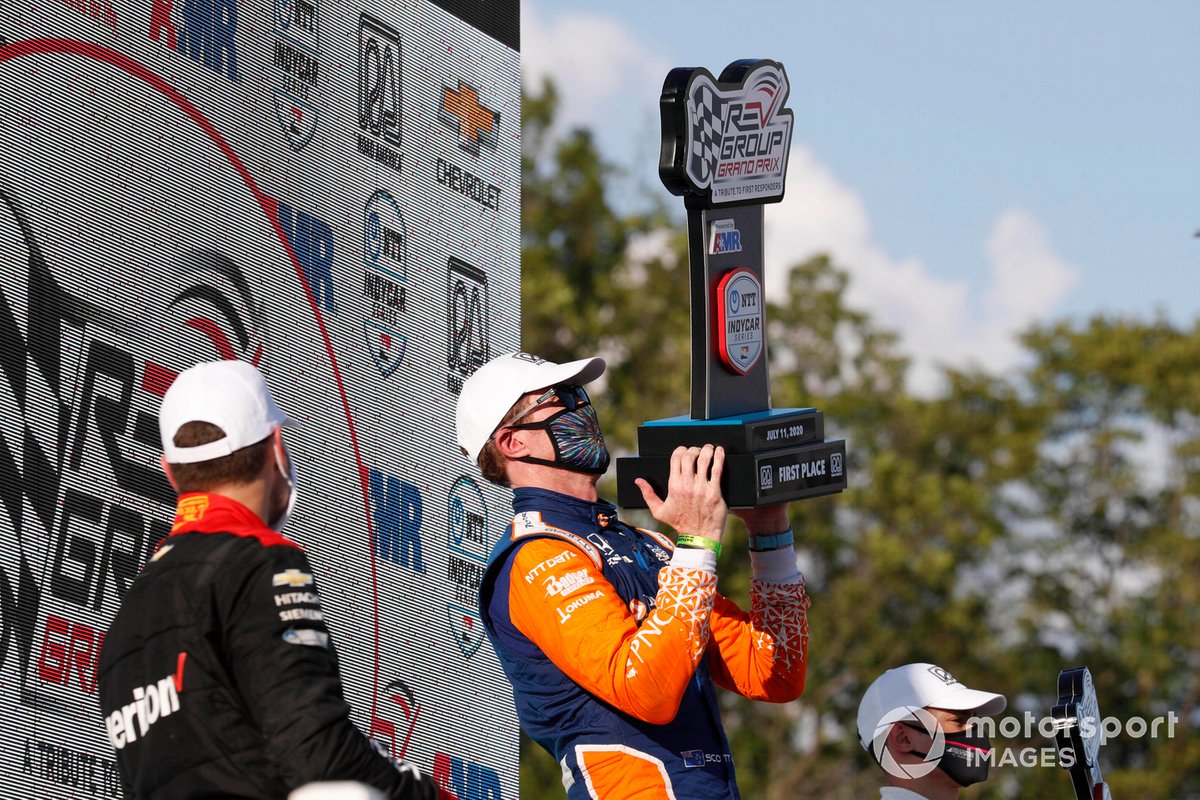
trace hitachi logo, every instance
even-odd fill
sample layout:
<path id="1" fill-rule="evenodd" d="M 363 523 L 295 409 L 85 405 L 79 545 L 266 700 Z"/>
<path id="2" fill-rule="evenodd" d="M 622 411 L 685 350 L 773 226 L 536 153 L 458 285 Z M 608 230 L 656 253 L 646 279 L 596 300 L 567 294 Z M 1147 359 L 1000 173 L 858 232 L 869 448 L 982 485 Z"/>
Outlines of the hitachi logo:
<path id="1" fill-rule="evenodd" d="M 179 692 L 182 688 L 183 668 L 187 653 L 180 652 L 177 671 L 147 686 L 135 688 L 132 693 L 133 701 L 110 714 L 105 721 L 108 737 L 115 750 L 119 750 L 136 741 L 139 736 L 144 737 L 155 722 L 179 710 Z"/>

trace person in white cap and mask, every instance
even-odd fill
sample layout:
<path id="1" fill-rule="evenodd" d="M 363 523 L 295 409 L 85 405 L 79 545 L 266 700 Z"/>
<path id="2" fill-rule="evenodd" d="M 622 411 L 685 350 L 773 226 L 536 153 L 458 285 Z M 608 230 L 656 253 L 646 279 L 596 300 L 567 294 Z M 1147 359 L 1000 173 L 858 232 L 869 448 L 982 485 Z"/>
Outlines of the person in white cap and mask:
<path id="1" fill-rule="evenodd" d="M 998 714 L 1006 708 L 1006 699 L 1003 695 L 967 688 L 942 667 L 926 663 L 913 663 L 889 670 L 874 681 L 866 691 L 859 705 L 857 724 L 860 743 L 887 774 L 889 786 L 881 788 L 881 800 L 955 800 L 961 788 L 986 780 L 993 751 L 987 737 L 970 724 L 971 719 Z"/>
<path id="2" fill-rule="evenodd" d="M 126 793 L 139 798 L 285 798 L 290 790 L 313 781 L 356 781 L 377 788 L 390 798 L 436 799 L 439 790 L 412 765 L 395 762 L 380 754 L 351 722 L 312 567 L 300 546 L 279 533 L 296 498 L 296 481 L 281 429 L 298 424 L 277 405 L 259 369 L 239 361 L 203 362 L 181 373 L 166 393 L 159 412 L 163 468 L 179 495 L 173 528 L 129 588 L 105 637 L 98 668 L 99 704 Z"/>
<path id="3" fill-rule="evenodd" d="M 796 563 L 786 505 L 735 512 L 748 524 L 753 568 L 750 614 L 716 593 L 716 565 L 728 511 L 719 488 L 724 455 L 720 447 L 679 448 L 672 457 L 667 499 L 659 498 L 645 481 L 638 483 L 653 516 L 679 533 L 677 540 L 620 521 L 615 507 L 599 498 L 595 485 L 610 461 L 597 417 L 584 386 L 602 375 L 606 364 L 596 357 L 559 365 L 525 353 L 508 353 L 482 366 L 463 385 L 456 412 L 457 438 L 464 453 L 492 483 L 513 487 L 514 521 L 493 552 L 480 587 L 481 613 L 495 649 L 513 687 L 517 713 L 525 730 L 561 763 L 568 800 L 668 797 L 728 800 L 739 797 L 732 756 L 721 722 L 715 685 L 761 701 L 787 702 L 801 695 L 806 675 L 808 598 Z"/>

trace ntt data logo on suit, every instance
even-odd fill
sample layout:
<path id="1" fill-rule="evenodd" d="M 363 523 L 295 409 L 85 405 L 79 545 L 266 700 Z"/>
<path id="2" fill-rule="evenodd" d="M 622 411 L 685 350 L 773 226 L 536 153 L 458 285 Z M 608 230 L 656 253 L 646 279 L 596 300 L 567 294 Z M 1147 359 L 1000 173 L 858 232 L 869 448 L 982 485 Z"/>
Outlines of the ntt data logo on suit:
<path id="1" fill-rule="evenodd" d="M 365 13 L 360 16 L 358 35 L 357 147 L 358 152 L 393 170 L 399 171 L 401 167 L 401 82 L 402 60 L 400 36 L 396 29 Z"/>

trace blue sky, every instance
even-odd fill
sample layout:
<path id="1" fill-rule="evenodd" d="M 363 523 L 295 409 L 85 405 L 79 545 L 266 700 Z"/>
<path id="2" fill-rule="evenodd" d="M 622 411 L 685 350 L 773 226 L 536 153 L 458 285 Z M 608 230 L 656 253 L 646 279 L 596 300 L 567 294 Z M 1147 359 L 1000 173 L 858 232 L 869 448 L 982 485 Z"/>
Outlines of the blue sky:
<path id="1" fill-rule="evenodd" d="M 1190 326 L 1200 313 L 1200 146 L 1200 4 L 1189 2 L 830 3 L 682 0 L 522 0 L 522 56 L 527 77 L 549 74 L 565 93 L 564 122 L 594 128 L 608 157 L 627 169 L 633 183 L 666 196 L 656 176 L 658 92 L 668 68 L 701 65 L 715 73 L 736 58 L 759 57 L 782 60 L 789 74 L 795 130 L 787 199 L 768 213 L 768 278 L 815 250 L 829 250 L 852 274 L 851 299 L 900 332 L 918 359 L 916 383 L 929 386 L 934 361 L 963 364 L 972 359 L 1001 370 L 1020 358 L 1011 333 L 1032 321 L 1105 312 L 1149 318 L 1161 311 L 1177 324 Z"/>

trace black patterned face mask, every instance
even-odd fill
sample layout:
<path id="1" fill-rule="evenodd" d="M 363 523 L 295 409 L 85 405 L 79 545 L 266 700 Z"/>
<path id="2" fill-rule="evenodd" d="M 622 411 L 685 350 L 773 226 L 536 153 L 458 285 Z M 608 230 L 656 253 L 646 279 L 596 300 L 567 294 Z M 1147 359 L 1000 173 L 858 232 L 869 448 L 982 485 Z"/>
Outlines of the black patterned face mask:
<path id="1" fill-rule="evenodd" d="M 959 785 L 965 787 L 987 780 L 992 751 L 989 739 L 985 736 L 972 734 L 967 731 L 944 734 L 945 748 L 938 767 Z M 927 754 L 913 751 L 915 755 L 925 758 Z"/>
<path id="2" fill-rule="evenodd" d="M 514 429 L 546 431 L 554 450 L 555 458 L 551 460 L 525 456 L 517 460 L 591 474 L 602 474 L 608 470 L 610 456 L 604 441 L 596 413 L 585 391 L 579 386 L 560 386 L 551 390 L 563 403 L 565 407 L 547 419 L 533 423 L 517 424 L 507 426 Z M 545 395 L 530 409 L 550 398 Z"/>

